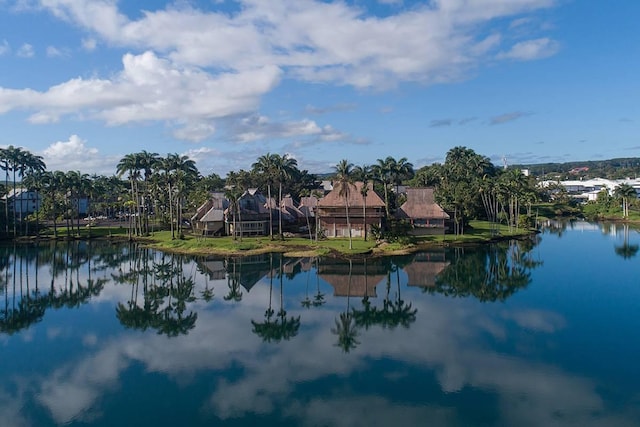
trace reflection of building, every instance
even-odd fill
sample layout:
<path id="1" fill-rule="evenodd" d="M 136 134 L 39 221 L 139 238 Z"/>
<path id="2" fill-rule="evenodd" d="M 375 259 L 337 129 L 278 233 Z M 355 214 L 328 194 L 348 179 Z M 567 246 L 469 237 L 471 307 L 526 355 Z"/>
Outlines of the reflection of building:
<path id="1" fill-rule="evenodd" d="M 270 274 L 272 265 L 269 254 L 261 254 L 237 258 L 230 258 L 225 260 L 225 266 L 229 279 L 233 281 L 237 281 L 247 292 L 259 281 L 264 277 Z"/>
<path id="2" fill-rule="evenodd" d="M 408 277 L 407 286 L 427 287 L 431 287 L 435 286 L 436 278 L 450 263 L 446 261 L 444 251 L 440 252 L 424 252 L 416 254 L 411 263 L 403 268 Z"/>
<path id="3" fill-rule="evenodd" d="M 359 260 L 350 262 L 342 260 L 323 260 L 318 266 L 318 276 L 331 285 L 334 289 L 334 296 L 376 297 L 376 286 L 386 278 L 387 274 L 387 270 L 384 265 L 369 262 L 368 264 L 366 260 Z"/>
<path id="4" fill-rule="evenodd" d="M 210 280 L 224 280 L 226 277 L 226 271 L 225 267 L 224 260 L 220 259 L 221 260 L 209 260 L 201 261 L 197 262 L 200 267 L 202 272 L 208 275 Z"/>

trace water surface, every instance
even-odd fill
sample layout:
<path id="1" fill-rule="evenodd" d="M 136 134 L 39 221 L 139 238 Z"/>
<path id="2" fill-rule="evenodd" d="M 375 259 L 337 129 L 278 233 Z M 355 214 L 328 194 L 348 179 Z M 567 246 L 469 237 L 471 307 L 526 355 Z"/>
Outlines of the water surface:
<path id="1" fill-rule="evenodd" d="M 115 245 L 95 241 L 0 247 L 0 346 L 0 413 L 6 426 L 111 425 L 305 425 L 316 426 L 437 425 L 445 426 L 640 425 L 640 280 L 639 233 L 626 227 L 579 222 L 552 226 L 534 240 L 475 248 L 444 249 L 381 260 L 293 259 L 270 254 L 246 258 L 192 258 L 161 253 L 131 245 Z"/>

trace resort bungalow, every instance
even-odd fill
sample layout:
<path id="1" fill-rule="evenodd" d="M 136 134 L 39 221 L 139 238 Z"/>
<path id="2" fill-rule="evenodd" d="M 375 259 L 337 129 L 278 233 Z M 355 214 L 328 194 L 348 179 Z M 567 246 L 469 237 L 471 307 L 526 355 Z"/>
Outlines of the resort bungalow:
<path id="1" fill-rule="evenodd" d="M 300 230 L 305 231 L 311 232 L 315 229 L 316 221 L 316 212 L 318 200 L 317 198 L 312 196 L 302 197 L 299 204 L 298 208 L 303 214 L 304 223 Z"/>
<path id="2" fill-rule="evenodd" d="M 194 233 L 203 236 L 212 236 L 224 234 L 225 228 L 224 210 L 228 208 L 229 204 L 222 193 L 214 193 L 208 201 L 199 207 L 195 215 L 191 218 L 191 222 Z"/>
<path id="3" fill-rule="evenodd" d="M 254 188 L 246 190 L 240 198 L 238 202 L 239 208 L 231 203 L 225 211 L 225 220 L 226 232 L 228 235 L 245 236 L 252 236 L 269 235 L 270 223 L 270 216 L 269 212 L 272 208 L 269 206 L 273 203 L 268 202 L 267 198 Z M 272 212 L 273 221 L 277 221 L 277 212 Z"/>
<path id="4" fill-rule="evenodd" d="M 406 188 L 406 193 L 407 201 L 396 211 L 396 216 L 400 219 L 407 220 L 412 226 L 410 233 L 414 235 L 443 234 L 446 230 L 446 222 L 450 217 L 435 201 L 433 188 Z"/>
<path id="5" fill-rule="evenodd" d="M 306 225 L 305 214 L 300 208 L 295 206 L 295 202 L 291 196 L 288 195 L 282 199 L 280 203 L 280 215 L 282 215 L 283 231 L 298 232 L 302 226 Z M 274 217 L 274 230 L 276 230 L 278 226 L 277 224 L 278 218 Z"/>
<path id="6" fill-rule="evenodd" d="M 385 203 L 373 189 L 372 183 L 367 183 L 368 189 L 366 197 L 362 195 L 361 190 L 365 184 L 361 182 L 348 184 L 349 189 L 347 198 L 340 194 L 340 185 L 334 185 L 334 189 L 317 202 L 316 215 L 318 227 L 324 232 L 326 237 L 346 237 L 350 235 L 347 225 L 346 207 L 348 203 L 349 219 L 352 237 L 364 237 L 365 231 L 369 233 L 373 225 L 381 228 L 385 217 Z"/>

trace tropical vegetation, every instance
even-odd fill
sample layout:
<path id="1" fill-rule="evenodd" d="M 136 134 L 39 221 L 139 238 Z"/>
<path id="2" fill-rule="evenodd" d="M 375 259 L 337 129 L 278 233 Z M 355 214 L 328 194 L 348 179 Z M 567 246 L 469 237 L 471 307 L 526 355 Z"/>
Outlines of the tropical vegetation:
<path id="1" fill-rule="evenodd" d="M 322 197 L 318 176 L 299 169 L 296 159 L 286 154 L 267 153 L 258 157 L 248 170 L 229 171 L 225 179 L 214 173 L 204 177 L 198 170 L 195 161 L 184 155 L 169 153 L 164 156 L 148 151 L 127 154 L 121 158 L 112 176 L 89 175 L 80 171 L 48 171 L 41 157 L 19 147 L 10 146 L 0 150 L 0 168 L 5 174 L 3 182 L 0 233 L 8 238 L 32 235 L 41 235 L 72 237 L 91 236 L 96 224 L 95 218 L 107 218 L 115 221 L 118 229 L 125 229 L 129 239 L 148 237 L 160 230 L 169 230 L 172 239 L 184 239 L 190 216 L 209 198 L 212 191 L 223 191 L 229 202 L 229 221 L 241 221 L 240 199 L 247 189 L 256 188 L 267 194 L 271 218 L 270 240 L 285 240 L 281 206 L 284 197 L 289 196 L 296 200 L 309 196 Z M 410 242 L 404 238 L 408 230 L 407 224 L 395 219 L 395 213 L 405 200 L 401 186 L 434 187 L 436 200 L 451 216 L 451 232 L 459 237 L 469 232 L 471 221 L 481 219 L 493 224 L 492 234 L 499 234 L 499 225 L 506 226 L 510 231 L 532 227 L 540 210 L 545 208 L 542 202 L 569 200 L 561 186 L 540 188 L 534 177 L 524 175 L 519 168 L 496 167 L 488 158 L 466 147 L 460 146 L 447 151 L 444 163 L 436 163 L 416 169 L 407 158 L 396 159 L 391 156 L 378 159 L 374 165 L 356 165 L 347 159 L 340 160 L 329 177 L 346 202 L 356 180 L 368 184 L 358 187 L 364 202 L 361 215 L 366 218 L 366 199 L 368 191 L 376 191 L 384 200 L 387 221 L 382 229 L 371 229 L 372 236 L 379 240 Z M 638 204 L 632 186 L 622 185 L 611 195 L 604 192 L 597 202 L 584 207 L 586 213 L 594 217 L 609 217 L 617 215 L 624 219 L 633 219 Z M 33 210 L 26 210 L 29 194 L 38 194 Z M 352 207 L 345 203 L 346 222 L 351 223 Z M 353 248 L 353 237 L 348 235 L 349 249 Z M 232 237 L 243 239 L 242 232 Z M 364 242 L 368 238 L 365 227 Z"/>

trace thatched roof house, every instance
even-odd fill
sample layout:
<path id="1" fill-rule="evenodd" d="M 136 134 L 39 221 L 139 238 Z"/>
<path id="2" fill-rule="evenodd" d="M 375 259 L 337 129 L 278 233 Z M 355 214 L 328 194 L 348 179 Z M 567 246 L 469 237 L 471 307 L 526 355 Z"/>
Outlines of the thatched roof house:
<path id="1" fill-rule="evenodd" d="M 351 237 L 364 237 L 365 228 L 368 232 L 373 224 L 381 228 L 385 217 L 385 204 L 381 197 L 374 191 L 372 183 L 367 183 L 367 192 L 366 197 L 361 193 L 365 184 L 361 182 L 356 182 L 348 185 L 348 190 L 345 195 L 340 193 L 342 186 L 336 183 L 331 191 L 317 202 L 316 214 L 319 225 L 324 232 L 326 237 L 345 237 L 349 235 L 346 212 L 347 205 L 349 212 L 349 222 L 351 226 Z"/>
<path id="2" fill-rule="evenodd" d="M 449 215 L 436 203 L 433 188 L 407 188 L 406 193 L 407 201 L 396 211 L 396 216 L 400 219 L 405 219 L 411 223 L 413 230 L 413 234 L 425 234 L 444 233 L 446 221 L 449 219 Z"/>

